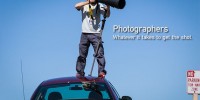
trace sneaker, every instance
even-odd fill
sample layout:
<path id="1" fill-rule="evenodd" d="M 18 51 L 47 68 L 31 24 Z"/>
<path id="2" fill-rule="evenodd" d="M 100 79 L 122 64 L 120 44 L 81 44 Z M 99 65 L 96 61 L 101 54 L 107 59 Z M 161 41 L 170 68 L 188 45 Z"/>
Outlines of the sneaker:
<path id="1" fill-rule="evenodd" d="M 83 76 L 86 74 L 83 73 L 76 73 L 76 77 L 79 78 L 85 77 Z"/>
<path id="2" fill-rule="evenodd" d="M 107 72 L 104 71 L 100 72 L 101 73 L 97 76 L 100 78 L 105 78 L 106 73 Z"/>

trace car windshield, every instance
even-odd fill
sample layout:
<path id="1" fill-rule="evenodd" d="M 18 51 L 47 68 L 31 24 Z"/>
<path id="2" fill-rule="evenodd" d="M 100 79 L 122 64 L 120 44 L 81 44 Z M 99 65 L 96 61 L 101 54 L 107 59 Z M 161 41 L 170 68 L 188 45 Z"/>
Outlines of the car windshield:
<path id="1" fill-rule="evenodd" d="M 103 83 L 91 83 L 88 82 L 84 83 L 73 83 L 63 84 L 53 85 L 42 87 L 41 87 L 37 93 L 35 100 L 111 100 L 110 96 L 111 97 L 106 85 Z"/>

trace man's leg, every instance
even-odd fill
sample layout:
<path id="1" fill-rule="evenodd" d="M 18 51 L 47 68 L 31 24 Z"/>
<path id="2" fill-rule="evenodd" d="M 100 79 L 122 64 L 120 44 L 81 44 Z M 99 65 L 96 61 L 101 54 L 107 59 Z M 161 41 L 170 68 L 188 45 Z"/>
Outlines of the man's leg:
<path id="1" fill-rule="evenodd" d="M 91 34 L 91 37 L 90 35 L 89 39 L 93 46 L 94 50 L 95 53 L 97 48 L 98 49 L 97 55 L 96 53 L 95 55 L 97 59 L 98 65 L 98 74 L 99 76 L 102 72 L 105 76 L 106 73 L 105 68 L 106 61 L 105 60 L 104 54 L 104 50 L 100 35 L 101 34 L 95 33 L 96 34 Z M 99 48 L 96 47 L 98 47 L 98 41 L 99 43 Z"/>
<path id="2" fill-rule="evenodd" d="M 88 42 L 87 34 L 83 33 L 82 32 L 80 41 L 79 46 L 79 56 L 77 60 L 76 67 L 77 74 L 81 75 L 79 76 L 84 76 L 85 75 L 84 71 L 86 63 L 86 58 L 88 54 L 88 49 L 90 45 L 89 40 Z"/>
<path id="3" fill-rule="evenodd" d="M 104 50 L 102 42 L 101 42 L 99 46 L 99 49 L 97 55 L 98 69 L 98 76 L 101 77 L 105 77 L 105 76 L 107 73 L 105 69 L 105 65 L 106 63 L 104 55 Z"/>

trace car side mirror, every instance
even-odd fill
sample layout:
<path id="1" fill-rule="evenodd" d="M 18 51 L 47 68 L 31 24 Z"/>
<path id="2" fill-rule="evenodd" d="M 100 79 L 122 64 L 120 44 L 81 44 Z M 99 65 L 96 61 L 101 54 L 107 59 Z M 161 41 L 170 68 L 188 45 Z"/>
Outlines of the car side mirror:
<path id="1" fill-rule="evenodd" d="M 131 100 L 133 99 L 129 96 L 122 96 L 122 99 L 120 100 Z"/>

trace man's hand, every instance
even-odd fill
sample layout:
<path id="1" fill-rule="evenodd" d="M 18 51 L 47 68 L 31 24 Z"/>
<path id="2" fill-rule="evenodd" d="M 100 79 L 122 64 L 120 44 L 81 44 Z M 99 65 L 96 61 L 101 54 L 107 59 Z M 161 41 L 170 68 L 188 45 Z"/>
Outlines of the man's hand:
<path id="1" fill-rule="evenodd" d="M 105 8 L 107 11 L 106 17 L 110 17 L 110 6 L 108 5 L 107 4 Z"/>
<path id="2" fill-rule="evenodd" d="M 76 9 L 79 10 L 85 5 L 89 4 L 89 1 L 88 0 L 84 2 L 77 3 L 75 6 Z"/>
<path id="3" fill-rule="evenodd" d="M 96 3 L 96 0 L 90 0 L 90 1 L 90 3 Z M 89 0 L 86 0 L 88 1 L 89 1 Z"/>

